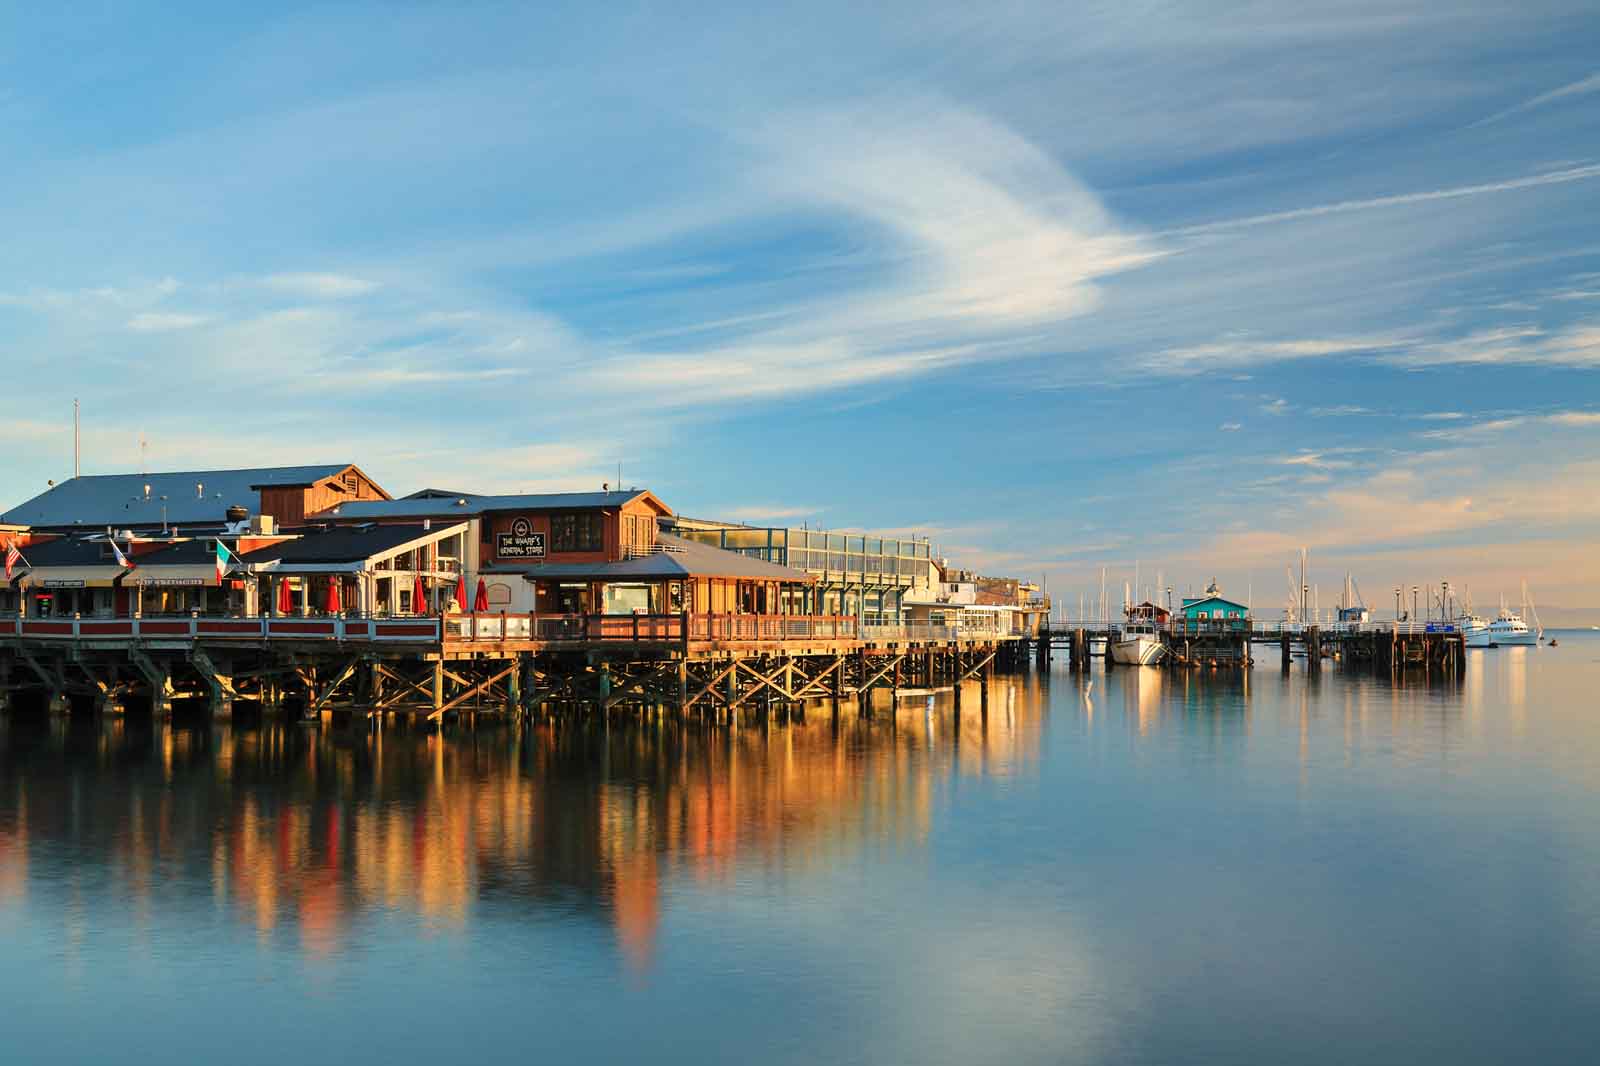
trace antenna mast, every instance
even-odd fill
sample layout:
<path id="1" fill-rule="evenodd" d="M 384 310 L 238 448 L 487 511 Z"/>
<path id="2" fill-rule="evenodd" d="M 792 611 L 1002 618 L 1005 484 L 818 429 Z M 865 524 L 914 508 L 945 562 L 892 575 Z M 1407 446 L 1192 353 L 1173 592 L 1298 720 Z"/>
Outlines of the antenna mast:
<path id="1" fill-rule="evenodd" d="M 80 406 L 78 398 L 74 398 L 73 409 L 73 422 L 74 478 L 80 477 L 80 462 L 81 454 L 80 439 Z"/>

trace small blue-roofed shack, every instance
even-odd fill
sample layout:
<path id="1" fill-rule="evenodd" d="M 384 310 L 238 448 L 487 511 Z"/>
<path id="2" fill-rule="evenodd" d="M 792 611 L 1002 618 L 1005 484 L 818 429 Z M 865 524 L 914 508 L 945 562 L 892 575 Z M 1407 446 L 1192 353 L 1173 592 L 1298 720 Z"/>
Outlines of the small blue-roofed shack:
<path id="1" fill-rule="evenodd" d="M 1213 628 L 1244 629 L 1249 625 L 1249 606 L 1224 598 L 1214 578 L 1200 597 L 1184 597 L 1180 610 L 1180 618 L 1185 628 L 1193 630 Z"/>

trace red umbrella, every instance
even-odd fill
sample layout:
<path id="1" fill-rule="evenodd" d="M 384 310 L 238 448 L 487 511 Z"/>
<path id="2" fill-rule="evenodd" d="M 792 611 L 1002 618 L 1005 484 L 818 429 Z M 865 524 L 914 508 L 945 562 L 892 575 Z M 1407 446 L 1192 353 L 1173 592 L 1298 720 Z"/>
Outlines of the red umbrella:
<path id="1" fill-rule="evenodd" d="M 420 575 L 415 575 L 412 598 L 413 612 L 420 615 L 428 613 L 428 606 L 423 582 Z"/>
<path id="2" fill-rule="evenodd" d="M 464 573 L 458 575 L 458 581 L 455 593 L 455 600 L 459 609 L 465 609 L 467 602 L 467 598 L 466 587 L 464 579 Z"/>
<path id="3" fill-rule="evenodd" d="M 339 613 L 341 609 L 340 582 L 339 577 L 329 577 L 328 582 L 326 604 L 326 612 L 331 615 Z"/>
<path id="4" fill-rule="evenodd" d="M 473 612 L 485 612 L 489 610 L 489 605 L 486 585 L 482 577 L 480 577 L 477 584 L 476 592 L 473 603 Z"/>
<path id="5" fill-rule="evenodd" d="M 280 615 L 290 615 L 293 610 L 292 592 L 288 580 L 280 580 L 278 584 L 278 611 Z"/>

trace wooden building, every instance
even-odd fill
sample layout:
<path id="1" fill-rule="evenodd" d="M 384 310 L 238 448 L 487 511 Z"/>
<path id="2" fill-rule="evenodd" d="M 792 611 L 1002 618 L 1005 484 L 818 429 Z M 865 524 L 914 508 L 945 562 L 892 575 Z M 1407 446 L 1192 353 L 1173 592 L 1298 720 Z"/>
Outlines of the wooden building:
<path id="1" fill-rule="evenodd" d="M 816 580 L 806 573 L 737 552 L 698 543 L 661 531 L 660 520 L 672 511 L 649 490 L 513 495 L 479 495 L 428 489 L 398 500 L 341 503 L 313 519 L 336 525 L 464 521 L 468 526 L 462 563 L 473 601 L 481 579 L 488 611 L 512 614 L 621 615 L 638 613 L 801 614 L 810 600 L 806 593 Z"/>
<path id="2" fill-rule="evenodd" d="M 26 526 L 37 532 L 76 532 L 108 528 L 141 532 L 179 530 L 214 531 L 236 521 L 229 513 L 272 517 L 278 527 L 296 527 L 310 514 L 328 510 L 342 502 L 389 500 L 389 495 L 353 463 L 302 466 L 80 476 L 50 486 L 45 492 L 0 514 L 0 522 Z"/>

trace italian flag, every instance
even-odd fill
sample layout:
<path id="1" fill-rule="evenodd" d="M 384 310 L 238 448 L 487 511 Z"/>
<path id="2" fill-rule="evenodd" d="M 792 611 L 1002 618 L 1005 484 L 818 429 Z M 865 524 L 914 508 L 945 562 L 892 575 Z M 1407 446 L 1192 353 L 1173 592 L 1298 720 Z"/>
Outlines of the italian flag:
<path id="1" fill-rule="evenodd" d="M 221 584 L 228 569 L 230 560 L 237 562 L 239 558 L 230 551 L 220 539 L 216 541 L 216 564 L 217 584 Z"/>

